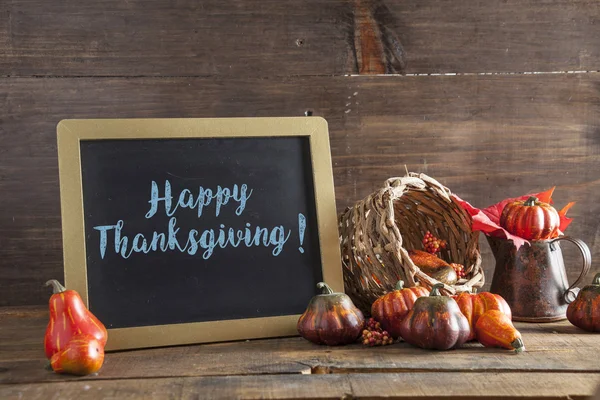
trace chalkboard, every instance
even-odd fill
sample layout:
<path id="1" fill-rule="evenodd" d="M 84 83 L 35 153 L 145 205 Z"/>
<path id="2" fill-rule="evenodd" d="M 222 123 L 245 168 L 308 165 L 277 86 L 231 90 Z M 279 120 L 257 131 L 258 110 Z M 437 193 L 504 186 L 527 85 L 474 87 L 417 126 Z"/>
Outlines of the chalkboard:
<path id="1" fill-rule="evenodd" d="M 84 294 L 89 308 L 109 329 L 109 347 L 118 349 L 293 334 L 296 319 L 316 292 L 316 284 L 325 279 L 342 290 L 339 262 L 330 246 L 337 248 L 337 235 L 326 124 L 322 119 L 305 117 L 268 119 L 126 120 L 65 120 L 58 126 L 66 284 Z M 76 212 L 68 206 L 81 201 L 81 219 L 65 219 L 66 213 Z M 224 333 L 224 323 L 239 329 L 235 335 Z M 82 222 L 81 241 L 71 227 Z M 79 186 L 68 186 L 73 174 L 79 176 Z M 190 336 L 189 329 L 202 329 L 202 333 Z M 71 264 L 83 258 L 83 265 Z"/>

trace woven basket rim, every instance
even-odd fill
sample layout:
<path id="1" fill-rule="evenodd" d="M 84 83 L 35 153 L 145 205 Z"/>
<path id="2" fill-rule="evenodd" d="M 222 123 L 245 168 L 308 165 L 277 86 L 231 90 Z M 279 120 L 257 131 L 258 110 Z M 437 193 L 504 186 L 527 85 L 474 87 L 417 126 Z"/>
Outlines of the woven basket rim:
<path id="1" fill-rule="evenodd" d="M 445 295 L 468 291 L 483 286 L 484 278 L 478 242 L 479 232 L 474 232 L 471 227 L 472 223 L 471 217 L 461 206 L 448 188 L 426 174 L 409 172 L 406 176 L 389 178 L 384 183 L 383 187 L 359 201 L 352 207 L 347 208 L 340 218 L 340 242 L 346 289 L 358 296 L 362 293 L 371 291 L 380 295 L 394 289 L 395 283 L 387 276 L 395 274 L 404 278 L 407 287 L 419 285 L 429 288 L 439 282 L 425 274 L 411 260 L 405 247 L 405 240 L 409 235 L 403 236 L 396 220 L 395 204 L 407 193 L 415 194 L 421 192 L 426 202 L 430 197 L 435 199 L 434 206 L 447 207 L 449 211 L 429 210 L 425 204 L 410 203 L 410 209 L 417 209 L 416 215 L 429 224 L 434 217 L 441 221 L 440 226 L 468 238 L 464 248 L 454 249 L 454 254 L 464 253 L 464 257 L 472 265 L 464 265 L 469 279 L 453 286 L 444 284 L 442 291 Z M 457 215 L 460 221 L 452 220 L 451 213 Z M 423 216 L 426 210 L 430 215 Z M 461 227 L 459 232 L 457 226 Z"/>

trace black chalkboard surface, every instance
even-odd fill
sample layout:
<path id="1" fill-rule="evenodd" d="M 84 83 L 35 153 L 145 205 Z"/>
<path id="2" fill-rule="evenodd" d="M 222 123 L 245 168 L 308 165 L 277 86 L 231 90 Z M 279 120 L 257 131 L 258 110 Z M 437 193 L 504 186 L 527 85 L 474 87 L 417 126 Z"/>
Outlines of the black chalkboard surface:
<path id="1" fill-rule="evenodd" d="M 315 169 L 315 143 L 310 142 L 316 131 L 303 132 L 297 128 L 261 136 L 246 135 L 253 121 L 247 119 L 239 127 L 243 134 L 235 134 L 235 124 L 226 125 L 228 133 L 215 138 L 203 124 L 196 134 L 178 135 L 168 128 L 164 137 L 159 137 L 160 128 L 154 127 L 145 133 L 136 127 L 132 134 L 116 137 L 110 126 L 104 131 L 93 124 L 87 137 L 80 120 L 62 121 L 74 125 L 63 136 L 78 135 L 80 184 L 85 258 L 85 294 L 90 310 L 113 332 L 129 332 L 146 327 L 160 327 L 164 337 L 164 327 L 181 324 L 211 330 L 210 322 L 243 320 L 246 327 L 254 321 L 261 326 L 272 317 L 296 316 L 302 313 L 311 297 L 316 294 L 316 283 L 325 279 L 320 228 L 332 231 L 330 225 L 319 224 L 318 203 L 315 181 L 321 179 Z M 223 328 L 220 324 L 214 333 L 193 339 L 187 334 L 183 342 L 218 340 L 244 337 L 218 337 Z M 129 339 L 115 348 L 141 347 L 182 342 L 163 338 L 140 347 Z M 65 240 L 65 261 L 67 265 L 69 242 Z M 69 191 L 62 182 L 63 168 L 61 164 L 61 190 Z M 71 267 L 66 266 L 66 279 L 68 284 Z M 65 215 L 65 196 L 63 192 L 63 219 Z M 138 331 L 148 336 L 152 331 Z"/>
<path id="2" fill-rule="evenodd" d="M 121 140 L 81 141 L 81 150 L 89 303 L 90 310 L 110 328 L 272 316 L 302 313 L 322 278 L 309 142 L 307 137 L 278 137 L 274 138 L 234 138 Z M 153 191 L 157 200 L 153 203 L 149 202 Z M 300 232 L 299 220 L 307 221 Z"/>

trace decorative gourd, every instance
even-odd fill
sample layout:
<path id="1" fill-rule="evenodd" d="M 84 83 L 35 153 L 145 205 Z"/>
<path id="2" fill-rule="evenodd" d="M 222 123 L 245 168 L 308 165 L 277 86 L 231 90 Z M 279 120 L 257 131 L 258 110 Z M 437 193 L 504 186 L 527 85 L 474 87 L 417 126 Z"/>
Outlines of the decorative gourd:
<path id="1" fill-rule="evenodd" d="M 507 315 L 500 311 L 496 310 L 491 310 L 484 313 L 478 320 L 475 326 L 476 335 L 479 342 L 486 347 L 499 347 L 509 349 L 514 349 L 518 354 L 526 349 L 525 348 L 520 332 L 516 329 Z"/>
<path id="2" fill-rule="evenodd" d="M 470 332 L 468 321 L 461 312 L 455 300 L 450 297 L 440 295 L 439 290 L 444 285 L 439 283 L 434 285 L 429 296 L 417 298 L 413 307 L 400 324 L 401 337 L 407 342 L 420 348 L 445 350 L 459 346 L 466 342 Z"/>
<path id="3" fill-rule="evenodd" d="M 552 238 L 558 236 L 560 224 L 560 219 L 559 214 L 554 207 L 547 203 L 539 201 L 536 197 L 530 197 L 524 201 L 517 201 L 507 204 L 503 210 L 499 222 L 502 227 L 512 234 L 528 240 L 540 240 Z"/>
<path id="4" fill-rule="evenodd" d="M 500 295 L 487 292 L 482 292 L 477 294 L 473 293 L 463 292 L 458 295 L 453 297 L 456 301 L 462 313 L 468 320 L 470 328 L 470 333 L 468 341 L 476 339 L 475 326 L 480 316 L 486 312 L 492 310 L 498 310 L 504 313 L 511 319 L 512 317 L 511 310 L 508 304 Z"/>
<path id="5" fill-rule="evenodd" d="M 574 325 L 582 329 L 593 332 L 600 332 L 600 273 L 597 273 L 594 278 L 591 285 L 588 285 L 581 289 L 576 298 L 568 307 L 566 315 L 569 321 Z"/>
<path id="6" fill-rule="evenodd" d="M 410 250 L 408 252 L 409 256 L 415 265 L 420 268 L 422 272 L 442 283 L 449 285 L 454 285 L 458 280 L 458 276 L 454 268 L 449 264 L 435 255 L 419 250 Z"/>
<path id="7" fill-rule="evenodd" d="M 361 333 L 364 325 L 365 320 L 361 311 L 354 305 L 349 297 L 342 293 L 335 293 L 326 283 L 321 282 L 316 285 L 322 290 L 322 294 L 317 295 L 312 298 L 306 310 L 301 316 L 298 321 L 297 328 L 300 335 L 304 338 L 316 344 L 335 345 L 341 345 L 355 342 Z"/>
<path id="8" fill-rule="evenodd" d="M 380 297 L 372 304 L 371 311 L 372 317 L 379 322 L 383 328 L 394 338 L 398 338 L 400 335 L 399 326 L 401 321 L 408 313 L 413 306 L 417 298 L 428 295 L 429 291 L 423 287 L 419 286 L 408 288 L 403 288 L 403 282 L 401 279 L 397 284 L 395 290 Z"/>
<path id="9" fill-rule="evenodd" d="M 103 347 L 107 344 L 107 331 L 104 325 L 89 311 L 78 293 L 73 290 L 68 290 L 56 280 L 49 280 L 45 286 L 53 286 L 53 294 L 50 299 L 49 304 L 50 317 L 44 339 L 45 352 L 48 360 L 56 353 L 62 351 L 73 336 L 79 334 L 88 334 L 96 338 Z"/>
<path id="10" fill-rule="evenodd" d="M 50 360 L 50 367 L 57 373 L 63 373 L 77 375 L 87 375 L 97 372 L 102 366 L 104 359 L 104 347 L 100 341 L 93 336 L 88 334 L 79 334 L 72 337 L 70 341 L 65 345 L 61 351 L 55 353 Z"/>

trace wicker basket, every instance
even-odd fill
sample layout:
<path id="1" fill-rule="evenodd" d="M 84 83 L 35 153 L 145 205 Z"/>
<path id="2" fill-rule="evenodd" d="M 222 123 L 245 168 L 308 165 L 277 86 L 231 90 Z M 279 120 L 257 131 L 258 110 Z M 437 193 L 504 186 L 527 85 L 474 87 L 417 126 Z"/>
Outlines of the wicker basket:
<path id="1" fill-rule="evenodd" d="M 420 285 L 429 288 L 439 282 L 421 271 L 410 259 L 407 250 L 423 249 L 421 241 L 427 231 L 448 242 L 447 248 L 440 253 L 441 258 L 449 262 L 459 263 L 465 266 L 466 275 L 453 286 L 445 285 L 441 292 L 450 295 L 484 285 L 484 279 L 478 241 L 479 233 L 471 231 L 471 218 L 451 194 L 450 190 L 432 178 L 422 174 L 408 173 L 405 177 L 387 179 L 384 187 L 346 210 L 340 217 L 339 224 L 342 259 L 346 292 L 363 312 L 370 314 L 370 307 L 375 299 L 393 289 L 398 280 L 402 279 L 407 287 Z"/>

